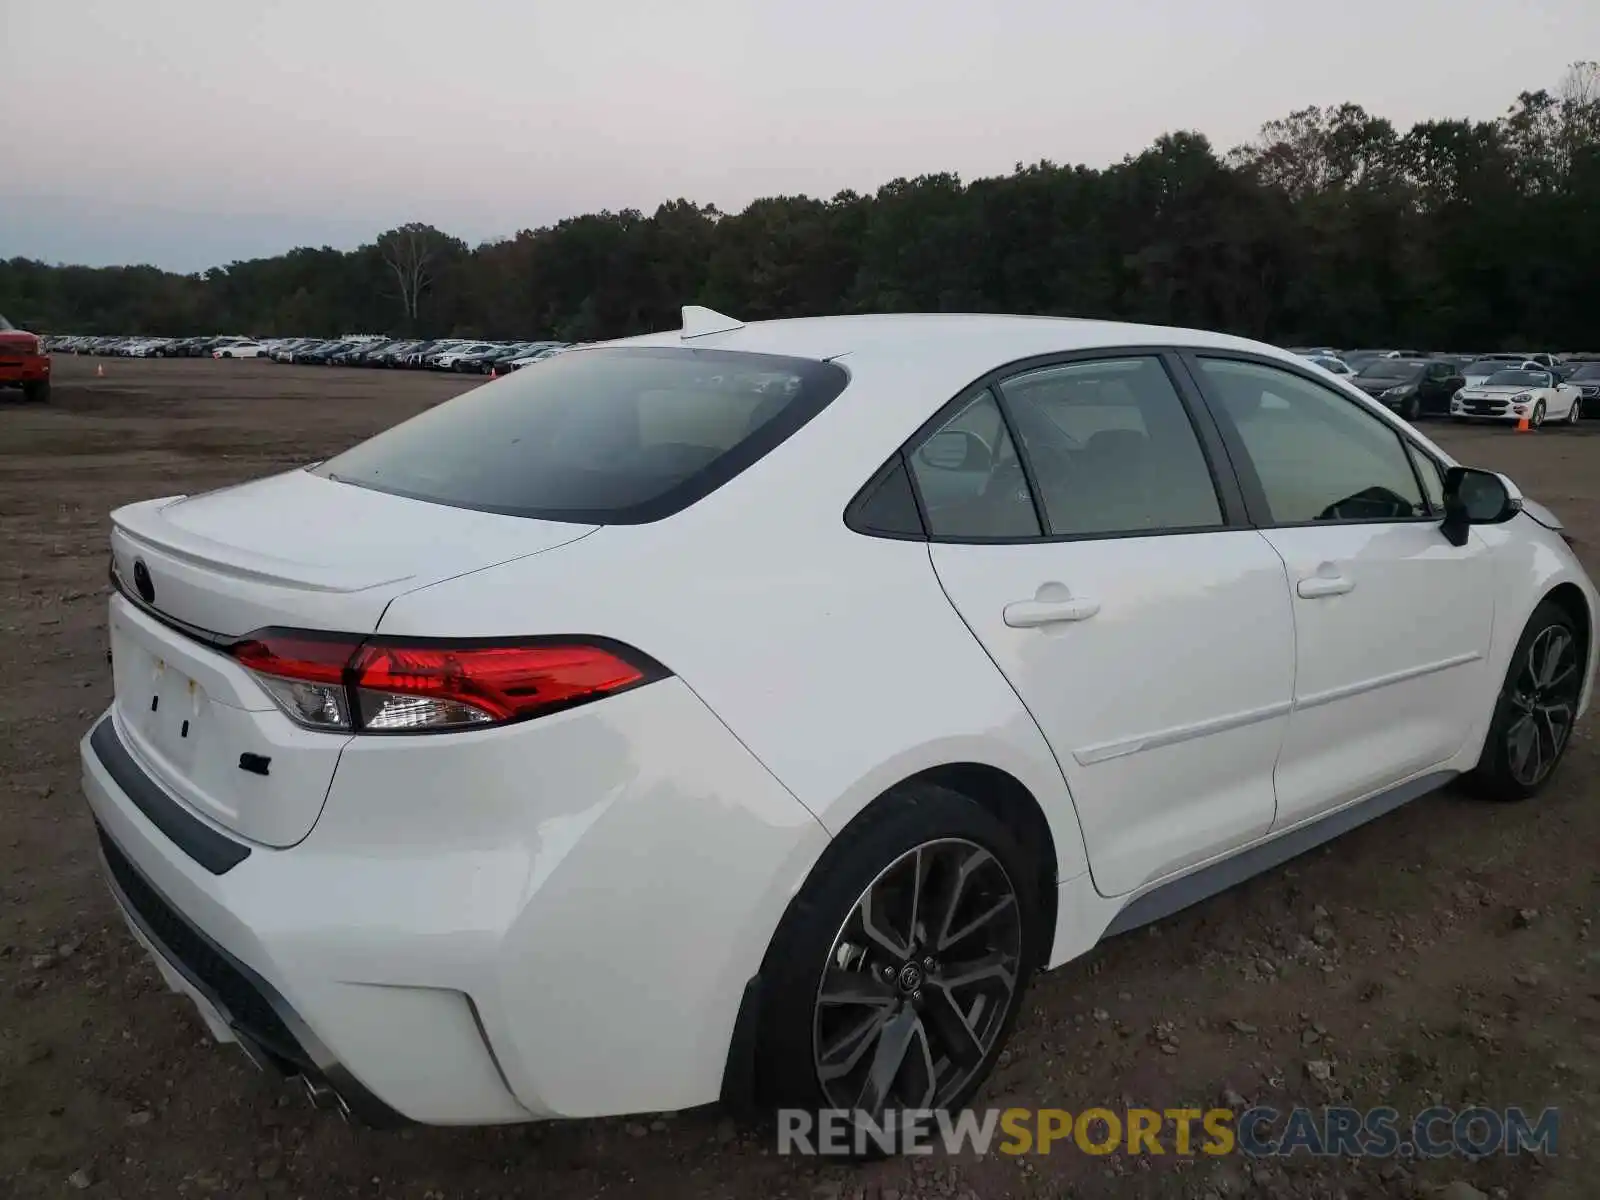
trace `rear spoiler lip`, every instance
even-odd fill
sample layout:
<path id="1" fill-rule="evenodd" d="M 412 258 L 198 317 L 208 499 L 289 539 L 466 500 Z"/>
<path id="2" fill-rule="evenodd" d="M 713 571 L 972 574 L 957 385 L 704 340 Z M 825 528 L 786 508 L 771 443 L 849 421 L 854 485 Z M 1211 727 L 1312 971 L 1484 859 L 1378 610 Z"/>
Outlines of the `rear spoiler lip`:
<path id="1" fill-rule="evenodd" d="M 122 507 L 112 512 L 113 539 L 121 535 L 135 551 L 145 549 L 170 556 L 188 565 L 278 587 L 306 592 L 348 594 L 398 584 L 415 577 L 414 572 L 404 572 L 376 580 L 369 575 L 358 576 L 346 569 L 287 560 L 252 552 L 183 530 L 162 518 L 162 511 L 187 497 L 172 497 Z"/>

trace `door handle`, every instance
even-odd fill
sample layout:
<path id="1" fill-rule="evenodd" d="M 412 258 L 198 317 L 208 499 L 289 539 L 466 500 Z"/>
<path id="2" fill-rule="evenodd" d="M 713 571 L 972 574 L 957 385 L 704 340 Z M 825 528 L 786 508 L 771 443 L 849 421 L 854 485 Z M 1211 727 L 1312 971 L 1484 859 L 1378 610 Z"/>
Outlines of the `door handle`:
<path id="1" fill-rule="evenodd" d="M 1061 599 L 1036 599 L 1012 602 L 1006 605 L 1003 611 L 1004 624 L 1014 628 L 1034 628 L 1061 622 L 1072 622 L 1086 620 L 1097 614 L 1100 609 L 1100 602 L 1071 596 Z"/>
<path id="2" fill-rule="evenodd" d="M 1336 575 L 1330 576 L 1318 575 L 1301 579 L 1297 585 L 1297 593 L 1301 598 L 1314 599 L 1346 594 L 1354 590 L 1355 585 L 1354 581 L 1346 577 Z"/>

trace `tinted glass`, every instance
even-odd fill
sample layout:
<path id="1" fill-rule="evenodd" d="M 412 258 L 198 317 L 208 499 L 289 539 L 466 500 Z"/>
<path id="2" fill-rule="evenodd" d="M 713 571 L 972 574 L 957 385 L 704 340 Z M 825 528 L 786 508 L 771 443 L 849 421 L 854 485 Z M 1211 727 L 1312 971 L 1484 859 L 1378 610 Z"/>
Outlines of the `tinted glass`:
<path id="1" fill-rule="evenodd" d="M 1255 363 L 1205 358 L 1199 360 L 1204 376 L 1239 435 L 1262 486 L 1273 521 L 1286 524 L 1324 521 L 1409 519 L 1426 513 L 1418 483 L 1398 432 L 1380 418 L 1324 386 L 1277 368 Z"/>
<path id="2" fill-rule="evenodd" d="M 1465 369 L 1465 374 L 1476 375 L 1488 375 L 1505 368 L 1505 360 L 1489 359 L 1487 360 L 1478 360 L 1468 365 Z"/>
<path id="3" fill-rule="evenodd" d="M 1398 381 L 1408 380 L 1420 374 L 1422 369 L 1422 364 L 1405 360 L 1391 359 L 1380 359 L 1367 364 L 1359 373 L 1362 378 L 1373 379 L 1392 379 Z"/>
<path id="4" fill-rule="evenodd" d="M 1585 364 L 1577 368 L 1570 378 L 1574 381 L 1591 381 L 1600 380 L 1600 364 Z"/>
<path id="5" fill-rule="evenodd" d="M 2 315 L 0 315 L 0 331 L 14 331 L 14 326 Z"/>
<path id="6" fill-rule="evenodd" d="M 1086 535 L 1218 527 L 1224 520 L 1207 463 L 1184 406 L 1158 359 L 1141 357 L 1106 361 L 1077 362 L 1030 371 L 1004 381 L 1000 387 L 1034 477 L 1051 535 Z"/>
<path id="7" fill-rule="evenodd" d="M 339 481 L 463 508 L 558 520 L 625 524 L 658 519 L 693 502 L 753 463 L 797 429 L 842 391 L 849 377 L 836 365 L 810 360 L 695 349 L 618 347 L 568 354 L 458 397 L 372 438 L 314 469 L 317 473 Z"/>
<path id="8" fill-rule="evenodd" d="M 904 462 L 898 457 L 888 473 L 854 505 L 847 518 L 850 527 L 864 533 L 909 537 L 922 537 L 924 532 Z"/>
<path id="9" fill-rule="evenodd" d="M 991 393 L 985 390 L 930 435 L 908 456 L 932 537 L 974 541 L 1039 536 L 1041 531 L 1029 488 L 1002 415 Z"/>

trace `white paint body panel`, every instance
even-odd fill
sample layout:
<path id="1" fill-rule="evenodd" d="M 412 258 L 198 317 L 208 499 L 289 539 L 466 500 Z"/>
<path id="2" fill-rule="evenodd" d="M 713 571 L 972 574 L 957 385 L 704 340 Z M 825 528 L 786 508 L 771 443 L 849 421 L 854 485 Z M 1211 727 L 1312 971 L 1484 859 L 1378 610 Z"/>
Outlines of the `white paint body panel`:
<path id="1" fill-rule="evenodd" d="M 1296 639 L 1295 706 L 1275 772 L 1278 824 L 1291 825 L 1452 758 L 1468 736 L 1476 697 L 1499 688 L 1486 663 L 1494 613 L 1488 548 L 1476 537 L 1460 548 L 1449 545 L 1433 522 L 1281 527 L 1261 534 L 1282 557 L 1291 581 Z M 1333 584 L 1326 594 L 1316 595 L 1318 584 Z"/>
<path id="2" fill-rule="evenodd" d="M 1255 839 L 1268 831 L 1275 817 L 1272 772 L 1288 722 L 1294 679 L 1294 634 L 1283 565 L 1257 532 L 1239 531 L 1023 545 L 934 545 L 931 553 L 945 590 L 1038 721 L 1066 775 L 1082 824 L 1096 886 L 1107 895 L 1122 895 L 1155 878 Z M 1091 618 L 1039 628 L 1011 628 L 1002 610 L 1051 584 L 1100 606 Z"/>
<path id="3" fill-rule="evenodd" d="M 1051 966 L 1087 951 L 1130 900 L 1390 783 L 1375 771 L 1466 770 L 1476 759 L 1511 651 L 1539 598 L 1572 583 L 1595 612 L 1595 591 L 1560 536 L 1523 515 L 1453 552 L 1434 528 L 1250 531 L 1049 545 L 939 546 L 856 535 L 841 517 L 860 485 L 945 401 L 1000 364 L 1055 351 L 1159 345 L 1245 350 L 1295 363 L 1289 354 L 1221 335 L 1093 322 L 949 315 L 770 322 L 703 334 L 693 346 L 837 359 L 852 376 L 846 392 L 776 450 L 700 502 L 656 524 L 599 528 L 476 514 L 364 491 L 299 473 L 214 494 L 120 510 L 112 542 L 121 568 L 146 555 L 163 605 L 192 624 L 234 636 L 268 623 L 435 638 L 594 633 L 638 646 L 675 676 L 593 704 L 510 727 L 423 737 L 366 738 L 295 730 L 273 747 L 277 798 L 246 795 L 256 783 L 216 762 L 172 762 L 171 733 L 141 724 L 141 651 L 183 672 L 236 728 L 269 738 L 279 714 L 232 661 L 114 601 L 112 617 L 129 649 L 112 716 L 135 758 L 197 819 L 250 839 L 253 853 L 223 876 L 209 875 L 155 828 L 84 745 L 84 788 L 97 820 L 151 883 L 198 928 L 273 984 L 358 1081 L 406 1116 L 445 1124 L 674 1109 L 717 1098 L 740 1000 L 784 912 L 832 838 L 892 786 L 924 770 L 968 762 L 1007 773 L 1035 798 L 1050 827 L 1059 897 Z M 1060 629 L 1005 626 L 1003 608 L 1054 580 L 1100 605 L 1093 617 Z M 1348 594 L 1302 602 L 1294 583 L 1325 561 L 1346 565 L 1358 585 Z M 1464 662 L 1301 711 L 1292 702 L 1456 657 Z M 1405 424 L 1330 376 L 1381 421 Z M 677 330 L 638 341 L 681 347 Z"/>

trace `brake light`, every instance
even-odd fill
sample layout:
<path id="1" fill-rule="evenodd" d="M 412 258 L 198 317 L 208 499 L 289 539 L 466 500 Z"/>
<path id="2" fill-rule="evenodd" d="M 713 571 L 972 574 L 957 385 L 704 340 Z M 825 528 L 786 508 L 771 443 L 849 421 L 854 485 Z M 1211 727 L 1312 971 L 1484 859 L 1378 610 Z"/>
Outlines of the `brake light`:
<path id="1" fill-rule="evenodd" d="M 306 631 L 271 629 L 252 634 L 228 648 L 228 653 L 249 670 L 285 714 L 306 728 L 379 733 L 430 732 L 490 726 L 528 719 L 621 692 L 668 674 L 663 667 L 640 653 L 608 639 L 544 638 L 499 642 L 443 642 L 381 638 L 364 639 Z"/>

